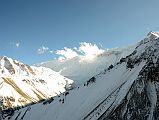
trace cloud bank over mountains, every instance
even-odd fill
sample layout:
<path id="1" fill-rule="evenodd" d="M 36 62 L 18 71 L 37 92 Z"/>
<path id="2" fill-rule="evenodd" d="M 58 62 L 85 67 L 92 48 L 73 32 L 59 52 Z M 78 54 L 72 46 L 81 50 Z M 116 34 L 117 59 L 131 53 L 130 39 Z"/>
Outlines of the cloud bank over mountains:
<path id="1" fill-rule="evenodd" d="M 81 42 L 78 48 L 76 47 L 71 48 L 65 47 L 63 49 L 54 51 L 49 49 L 49 48 L 45 46 L 41 46 L 37 51 L 38 54 L 42 54 L 47 53 L 54 54 L 58 55 L 58 58 L 57 59 L 61 61 L 68 60 L 78 56 L 79 57 L 84 58 L 82 59 L 87 59 L 88 57 L 88 59 L 100 54 L 101 54 L 106 50 L 104 50 L 100 48 L 95 44 L 85 42 Z"/>
<path id="2" fill-rule="evenodd" d="M 85 42 L 81 42 L 79 48 L 73 47 L 75 48 L 70 48 L 64 47 L 64 49 L 55 51 L 55 54 L 59 55 L 58 61 L 59 60 L 66 60 L 71 59 L 78 56 L 80 57 L 87 58 L 91 58 L 97 55 L 101 54 L 106 50 L 104 50 L 100 48 L 95 44 Z"/>

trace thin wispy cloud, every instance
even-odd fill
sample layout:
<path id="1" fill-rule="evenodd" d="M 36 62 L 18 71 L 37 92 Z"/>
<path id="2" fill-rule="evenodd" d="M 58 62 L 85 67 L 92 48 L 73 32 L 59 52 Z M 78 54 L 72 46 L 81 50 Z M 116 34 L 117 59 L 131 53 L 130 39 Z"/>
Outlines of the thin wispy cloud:
<path id="1" fill-rule="evenodd" d="M 20 42 L 18 42 L 15 44 L 18 49 L 20 46 Z"/>
<path id="2" fill-rule="evenodd" d="M 9 45 L 10 43 L 11 47 L 15 48 L 19 48 L 20 46 L 20 42 L 10 42 Z"/>
<path id="3" fill-rule="evenodd" d="M 49 53 L 53 54 L 55 52 L 52 50 L 50 50 Z"/>
<path id="4" fill-rule="evenodd" d="M 49 52 L 49 48 L 44 46 L 40 46 L 42 47 L 38 48 L 37 53 L 39 54 L 43 54 Z"/>

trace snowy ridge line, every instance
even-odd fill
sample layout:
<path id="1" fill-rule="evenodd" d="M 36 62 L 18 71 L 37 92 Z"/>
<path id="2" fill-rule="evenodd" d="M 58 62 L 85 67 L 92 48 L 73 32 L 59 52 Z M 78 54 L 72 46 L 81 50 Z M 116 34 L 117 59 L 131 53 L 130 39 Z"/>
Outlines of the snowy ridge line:
<path id="1" fill-rule="evenodd" d="M 138 79 L 138 78 L 135 80 L 134 80 L 128 90 L 128 91 L 122 99 L 118 105 L 116 105 L 112 108 L 113 103 L 115 103 L 115 101 L 113 101 L 113 102 L 104 113 L 102 113 L 98 119 L 99 120 L 104 120 L 102 118 L 106 117 L 105 116 L 106 113 L 108 114 L 106 115 L 110 114 L 106 112 L 108 112 L 109 110 L 110 112 L 116 109 L 118 106 L 125 98 L 129 93 L 129 92 L 133 87 L 134 82 Z M 126 83 L 125 81 L 124 85 Z M 116 98 L 118 97 L 117 95 Z M 121 87 L 120 88 L 121 90 Z M 119 91 L 120 91 L 120 90 L 119 89 Z M 115 100 L 116 100 L 116 99 L 115 98 Z M 103 117 L 103 116 L 104 116 L 104 117 Z"/>
<path id="2" fill-rule="evenodd" d="M 130 90 L 131 86 L 133 83 L 138 77 L 135 79 L 131 81 L 130 82 L 128 78 L 129 78 L 135 74 L 136 70 L 135 72 L 135 68 L 133 72 L 133 73 L 127 75 L 121 80 L 125 79 L 123 83 L 121 84 L 119 85 L 121 86 L 116 86 L 117 88 L 111 92 L 108 96 L 109 97 L 106 97 L 102 102 L 98 102 L 100 103 L 90 112 L 88 112 L 90 113 L 81 120 L 85 120 L 89 119 L 87 120 L 94 119 L 94 115 L 98 114 L 98 115 L 103 111 L 102 109 L 106 107 L 107 103 L 107 99 L 112 99 L 113 101 L 111 104 L 111 105 L 107 106 L 108 108 L 104 110 L 107 111 L 105 112 L 104 112 L 99 116 L 101 116 L 107 112 L 108 110 L 109 112 L 110 108 L 113 109 L 114 108 L 115 110 L 116 105 L 114 105 L 113 104 L 117 102 L 121 102 L 123 100 L 127 93 L 123 93 L 125 94 L 124 97 L 120 98 L 122 99 L 118 101 L 116 101 L 116 97 L 117 98 L 121 96 L 118 96 L 118 93 L 123 91 L 119 90 L 123 88 L 121 87 L 127 83 L 129 84 L 128 86 L 130 87 L 127 87 L 128 91 Z M 116 94 L 115 99 L 113 99 L 110 97 L 113 96 L 115 94 L 115 96 Z M 108 100 L 109 101 L 109 105 L 110 103 L 112 101 Z M 141 63 L 141 66 L 145 64 L 144 62 L 142 65 Z M 113 108 L 112 108 L 112 104 L 113 106 Z M 141 68 L 143 68 L 142 66 Z M 96 117 L 97 119 L 97 116 Z"/>
<path id="3" fill-rule="evenodd" d="M 98 111 L 101 111 L 102 109 L 100 109 L 100 108 L 104 108 L 104 106 L 106 104 L 105 102 L 107 102 L 106 100 L 104 101 L 98 107 L 94 109 L 94 111 L 92 111 L 92 113 L 89 116 L 87 116 L 87 118 L 84 118 L 84 120 L 87 120 L 87 119 L 89 120 L 92 119 L 94 117 L 94 115 L 96 115 L 96 114 L 100 114 Z M 107 99 L 112 96 L 115 95 L 115 100 L 118 97 L 116 96 L 120 90 L 120 87 L 119 88 L 117 88 L 117 91 L 114 92 L 114 93 L 111 94 L 111 95 L 109 95 Z M 110 107 L 110 109 L 115 102 L 114 99 L 106 111 L 108 111 Z M 98 117 L 97 115 L 96 117 Z M 91 115 L 92 114 L 92 116 Z M 110 100 L 110 99 L 109 99 Z M 98 108 L 99 108 L 99 109 Z M 95 113 L 94 113 L 95 112 Z"/>
<path id="4" fill-rule="evenodd" d="M 18 118 L 21 113 L 20 111 L 19 113 L 15 119 L 15 120 L 19 119 Z"/>
<path id="5" fill-rule="evenodd" d="M 86 120 L 91 114 L 97 110 L 98 110 L 98 106 L 99 108 L 111 95 L 117 91 L 118 93 L 120 89 L 127 81 L 124 82 L 117 88 L 112 92 L 111 92 L 109 96 L 107 96 L 101 103 L 100 101 L 100 105 L 99 103 L 90 113 L 89 111 L 89 115 L 88 113 L 82 120 Z M 112 102 L 112 104 L 113 104 L 113 103 Z M 110 107 L 111 107 L 111 106 L 110 105 Z"/>
<path id="6" fill-rule="evenodd" d="M 24 120 L 23 119 L 26 114 L 31 108 L 32 107 L 28 107 L 26 111 L 24 113 L 20 120 Z M 17 116 L 17 118 L 18 118 L 18 117 Z"/>

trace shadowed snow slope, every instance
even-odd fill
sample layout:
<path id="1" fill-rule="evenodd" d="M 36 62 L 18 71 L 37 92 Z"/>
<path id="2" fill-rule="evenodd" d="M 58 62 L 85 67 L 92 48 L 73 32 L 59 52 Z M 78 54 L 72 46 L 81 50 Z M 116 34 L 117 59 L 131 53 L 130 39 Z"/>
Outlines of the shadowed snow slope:
<path id="1" fill-rule="evenodd" d="M 112 66 L 106 69 L 102 72 L 96 75 L 90 79 L 82 85 L 72 90 L 66 92 L 49 100 L 33 105 L 24 108 L 19 110 L 13 111 L 6 115 L 4 111 L 3 117 L 7 120 L 9 116 L 11 120 L 73 120 L 127 120 L 155 120 L 159 119 L 159 113 L 158 115 L 159 107 L 159 40 L 157 35 L 149 32 L 149 34 L 146 38 L 137 45 L 133 52 L 124 58 L 120 59 L 120 61 Z"/>

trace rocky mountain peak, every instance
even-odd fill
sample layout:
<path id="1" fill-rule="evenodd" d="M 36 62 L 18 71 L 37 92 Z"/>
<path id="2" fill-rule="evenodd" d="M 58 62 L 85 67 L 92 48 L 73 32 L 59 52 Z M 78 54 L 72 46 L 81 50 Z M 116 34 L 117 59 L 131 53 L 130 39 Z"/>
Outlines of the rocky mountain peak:
<path id="1" fill-rule="evenodd" d="M 158 38 L 159 36 L 159 32 L 151 31 L 146 35 L 151 37 Z"/>

